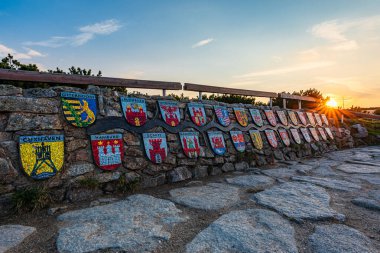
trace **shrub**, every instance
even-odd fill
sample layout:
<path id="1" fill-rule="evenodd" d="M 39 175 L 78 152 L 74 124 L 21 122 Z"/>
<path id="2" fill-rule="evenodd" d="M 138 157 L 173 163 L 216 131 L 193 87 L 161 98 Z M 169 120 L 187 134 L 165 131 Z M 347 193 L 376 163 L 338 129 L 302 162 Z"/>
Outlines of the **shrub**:
<path id="1" fill-rule="evenodd" d="M 16 191 L 12 196 L 12 202 L 14 207 L 17 212 L 25 211 L 29 211 L 31 210 L 33 211 L 41 209 L 47 207 L 51 203 L 52 199 L 50 194 L 48 188 L 44 187 L 27 187 L 29 188 L 24 188 Z"/>

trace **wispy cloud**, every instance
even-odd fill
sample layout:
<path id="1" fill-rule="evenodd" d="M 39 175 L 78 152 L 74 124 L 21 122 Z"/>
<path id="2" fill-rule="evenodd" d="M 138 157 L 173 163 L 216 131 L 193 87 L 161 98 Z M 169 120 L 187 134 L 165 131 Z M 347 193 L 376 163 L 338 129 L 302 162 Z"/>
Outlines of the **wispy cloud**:
<path id="1" fill-rule="evenodd" d="M 195 48 L 204 46 L 214 41 L 214 39 L 212 38 L 207 38 L 209 39 L 202 40 L 198 42 L 193 45 L 192 44 L 192 48 Z"/>
<path id="2" fill-rule="evenodd" d="M 16 50 L 12 48 L 8 47 L 3 44 L 0 44 L 0 56 L 3 57 L 9 55 L 7 54 L 11 54 L 16 59 L 30 59 L 34 57 L 42 57 L 47 56 L 37 51 L 30 48 L 24 48 L 24 51 L 26 52 L 19 52 Z"/>
<path id="3" fill-rule="evenodd" d="M 244 74 L 235 77 L 240 78 L 251 78 L 256 77 L 269 76 L 285 74 L 289 73 L 302 71 L 314 69 L 331 66 L 335 64 L 335 62 L 325 61 L 320 61 L 316 62 L 311 62 L 300 64 L 298 64 L 286 67 L 272 69 Z"/>
<path id="4" fill-rule="evenodd" d="M 55 48 L 65 46 L 80 46 L 85 44 L 89 41 L 93 39 L 98 35 L 108 35 L 115 32 L 119 30 L 122 26 L 119 21 L 114 19 L 109 19 L 111 20 L 107 20 L 93 24 L 84 26 L 79 28 L 79 33 L 75 35 L 69 36 L 54 36 L 46 40 L 33 42 L 34 41 L 30 41 L 23 43 L 26 45 L 31 46 L 31 45 L 35 46 L 39 46 Z"/>

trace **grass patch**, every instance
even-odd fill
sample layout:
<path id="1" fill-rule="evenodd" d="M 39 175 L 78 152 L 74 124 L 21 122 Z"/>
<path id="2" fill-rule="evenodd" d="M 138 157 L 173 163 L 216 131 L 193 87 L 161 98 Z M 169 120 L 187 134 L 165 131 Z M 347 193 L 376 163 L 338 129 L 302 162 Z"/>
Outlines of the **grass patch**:
<path id="1" fill-rule="evenodd" d="M 124 177 L 120 177 L 117 184 L 117 191 L 123 193 L 131 192 L 134 193 L 138 188 L 141 180 L 139 179 L 141 178 L 136 178 L 133 180 L 128 182 L 126 178 Z"/>
<path id="2" fill-rule="evenodd" d="M 91 178 L 86 178 L 79 180 L 79 185 L 83 187 L 91 189 L 95 189 L 99 187 L 100 183 L 97 179 Z"/>
<path id="3" fill-rule="evenodd" d="M 52 199 L 49 191 L 48 188 L 44 187 L 28 187 L 30 188 L 26 188 L 18 190 L 12 195 L 12 203 L 14 207 L 17 212 L 28 211 L 33 211 L 45 208 L 46 207 L 52 202 Z"/>

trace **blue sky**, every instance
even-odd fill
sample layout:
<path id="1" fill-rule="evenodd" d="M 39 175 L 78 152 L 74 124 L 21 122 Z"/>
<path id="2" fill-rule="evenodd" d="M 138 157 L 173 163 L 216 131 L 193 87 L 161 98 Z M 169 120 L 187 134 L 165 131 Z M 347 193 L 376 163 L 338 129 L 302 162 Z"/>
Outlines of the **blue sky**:
<path id="1" fill-rule="evenodd" d="M 373 0 L 315 1 L 275 0 L 261 1 L 121 1 L 31 1 L 1 0 L 0 5 L 0 57 L 10 52 L 24 62 L 38 63 L 42 69 L 61 68 L 66 69 L 73 65 L 102 71 L 105 76 L 129 78 L 188 82 L 269 91 L 291 91 L 315 87 L 338 100 L 342 95 L 350 99 L 346 104 L 379 106 L 380 76 L 378 69 L 380 65 L 380 1 Z"/>

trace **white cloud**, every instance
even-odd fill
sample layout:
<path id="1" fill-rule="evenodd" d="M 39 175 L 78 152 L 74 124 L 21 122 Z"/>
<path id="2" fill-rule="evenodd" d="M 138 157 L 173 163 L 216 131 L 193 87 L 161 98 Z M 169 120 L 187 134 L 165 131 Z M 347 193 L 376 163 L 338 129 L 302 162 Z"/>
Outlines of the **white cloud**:
<path id="1" fill-rule="evenodd" d="M 35 50 L 29 48 L 25 48 L 23 49 L 27 51 L 25 52 L 19 52 L 12 48 L 10 48 L 2 44 L 0 44 L 0 56 L 3 57 L 8 56 L 6 55 L 11 54 L 16 59 L 30 59 L 34 57 L 44 57 L 45 55 Z"/>
<path id="2" fill-rule="evenodd" d="M 212 38 L 207 38 L 209 39 L 202 40 L 198 42 L 193 45 L 192 44 L 192 48 L 195 48 L 204 46 L 212 42 L 213 41 L 215 40 Z"/>
<path id="3" fill-rule="evenodd" d="M 122 26 L 118 21 L 114 19 L 109 19 L 111 20 L 107 20 L 93 24 L 84 26 L 79 28 L 80 33 L 72 36 L 54 36 L 46 40 L 33 42 L 30 41 L 23 44 L 27 45 L 31 45 L 47 47 L 55 48 L 65 46 L 67 45 L 72 46 L 80 46 L 85 44 L 96 37 L 96 35 L 108 35 L 115 32 L 119 30 Z"/>
<path id="4" fill-rule="evenodd" d="M 298 64 L 286 67 L 280 68 L 272 69 L 244 74 L 239 76 L 236 77 L 238 78 L 249 78 L 256 77 L 269 76 L 285 74 L 295 72 L 308 70 L 325 67 L 331 66 L 335 64 L 334 62 L 326 61 L 320 61 L 316 62 L 312 62 L 300 64 Z"/>

